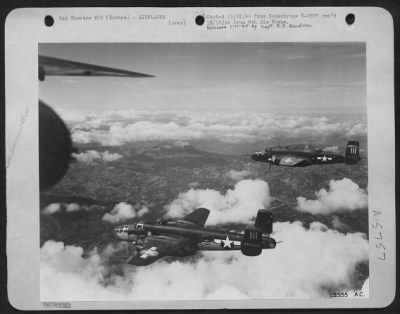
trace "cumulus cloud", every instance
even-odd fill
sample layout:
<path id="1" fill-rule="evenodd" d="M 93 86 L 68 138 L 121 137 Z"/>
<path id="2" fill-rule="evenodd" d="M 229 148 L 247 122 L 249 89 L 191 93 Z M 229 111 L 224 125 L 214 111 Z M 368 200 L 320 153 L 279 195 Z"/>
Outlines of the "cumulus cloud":
<path id="1" fill-rule="evenodd" d="M 344 228 L 348 226 L 342 222 L 338 216 L 334 216 L 332 219 L 332 225 L 335 229 L 339 229 L 339 230 Z"/>
<path id="2" fill-rule="evenodd" d="M 330 229 L 318 222 L 313 222 L 308 230 L 299 222 L 283 222 L 274 224 L 275 238 L 282 241 L 275 249 L 265 250 L 258 257 L 249 257 L 242 255 L 240 251 L 201 252 L 194 258 L 184 261 L 180 260 L 170 261 L 162 260 L 145 267 L 135 267 L 128 265 L 117 266 L 110 259 L 125 248 L 119 244 L 110 245 L 101 251 L 95 250 L 84 255 L 82 247 L 66 246 L 60 242 L 47 241 L 42 247 L 40 253 L 40 292 L 42 301 L 72 301 L 161 300 L 202 300 L 297 298 L 310 298 L 327 297 L 329 291 L 337 291 L 367 289 L 367 280 L 362 288 L 357 286 L 355 272 L 357 265 L 368 261 L 369 247 L 365 234 L 351 233 L 344 234 Z"/>
<path id="3" fill-rule="evenodd" d="M 77 121 L 69 120 L 69 124 L 72 128 L 72 135 L 74 142 L 81 143 L 97 142 L 106 145 L 121 145 L 128 142 L 159 140 L 183 141 L 205 139 L 213 139 L 231 143 L 255 141 L 276 138 L 285 138 L 289 139 L 317 137 L 321 139 L 327 136 L 338 135 L 343 137 L 350 138 L 366 135 L 366 122 L 359 120 L 348 120 L 336 121 L 323 116 L 318 117 L 281 115 L 265 113 L 253 113 L 245 112 L 229 113 L 201 112 L 170 112 L 150 111 L 146 112 L 128 111 L 105 111 L 98 113 L 87 113 L 85 120 L 80 116 Z"/>
<path id="4" fill-rule="evenodd" d="M 308 200 L 303 197 L 297 197 L 297 210 L 307 212 L 314 214 L 320 214 L 327 215 L 335 212 L 348 211 L 359 209 L 366 208 L 368 203 L 368 197 L 367 192 L 351 180 L 347 178 L 340 180 L 331 180 L 329 184 L 329 189 L 327 190 L 324 188 L 315 193 L 317 200 Z"/>
<path id="5" fill-rule="evenodd" d="M 243 170 L 236 170 L 232 169 L 226 173 L 226 177 L 234 181 L 239 181 L 251 175 L 251 172 L 248 170 L 247 169 Z"/>
<path id="6" fill-rule="evenodd" d="M 115 206 L 110 213 L 106 213 L 102 218 L 102 220 L 107 221 L 111 223 L 115 223 L 119 222 L 133 218 L 142 216 L 149 211 L 147 207 L 143 206 L 142 207 L 138 206 L 133 206 L 127 203 L 123 202 L 116 204 Z"/>
<path id="7" fill-rule="evenodd" d="M 258 209 L 267 208 L 271 202 L 271 198 L 268 183 L 261 180 L 248 180 L 237 182 L 233 189 L 229 189 L 224 193 L 210 189 L 191 189 L 186 192 L 178 194 L 178 197 L 169 204 L 164 207 L 167 211 L 166 216 L 176 218 L 182 217 L 197 208 L 202 207 L 208 208 L 211 212 L 207 224 L 213 225 L 214 224 L 231 222 L 242 223 L 250 223 L 252 218 L 257 214 Z"/>
<path id="8" fill-rule="evenodd" d="M 369 247 L 367 237 L 361 233 L 343 233 L 331 229 L 319 222 L 312 222 L 307 229 L 302 223 L 298 222 L 275 222 L 273 226 L 273 237 L 278 241 L 282 241 L 275 249 L 265 250 L 257 257 L 243 256 L 240 251 L 226 251 L 200 252 L 191 258 L 179 259 L 162 259 L 148 266 L 138 267 L 116 262 L 116 257 L 123 256 L 125 261 L 132 253 L 128 251 L 132 244 L 125 242 L 114 242 L 104 248 L 85 252 L 82 247 L 65 245 L 60 242 L 46 241 L 40 250 L 40 292 L 42 301 L 69 301 L 168 300 L 204 300 L 300 298 L 313 298 L 328 297 L 329 291 L 362 291 L 368 294 L 368 280 L 361 286 L 356 269 L 360 263 L 368 265 Z M 250 223 L 259 208 L 268 208 L 271 198 L 267 182 L 259 180 L 241 180 L 231 189 L 223 192 L 207 189 L 191 189 L 181 194 L 165 208 L 170 217 L 180 217 L 200 206 L 210 208 L 211 212 L 208 223 L 212 224 L 232 222 Z M 140 205 L 133 206 L 126 203 L 119 203 L 103 219 L 112 222 L 142 216 L 148 209 Z"/>
<path id="9" fill-rule="evenodd" d="M 79 204 L 75 203 L 51 203 L 42 210 L 42 213 L 46 215 L 48 215 L 63 211 L 68 212 L 75 212 L 80 210 L 83 209 L 87 210 L 89 208 L 85 207 L 81 207 Z"/>
<path id="10" fill-rule="evenodd" d="M 106 151 L 102 153 L 102 160 L 108 162 L 112 162 L 122 158 L 123 156 L 121 154 L 115 153 L 110 153 L 107 151 Z"/>
<path id="11" fill-rule="evenodd" d="M 69 212 L 74 212 L 79 211 L 81 207 L 80 206 L 80 205 L 75 203 L 72 203 L 64 205 L 66 206 L 66 211 Z"/>
<path id="12" fill-rule="evenodd" d="M 109 151 L 99 152 L 95 150 L 87 150 L 89 151 L 78 153 L 73 153 L 73 157 L 74 157 L 80 162 L 88 163 L 92 163 L 97 160 L 100 160 L 106 162 L 112 162 L 121 159 L 123 156 L 121 154 L 115 153 L 110 153 Z"/>
<path id="13" fill-rule="evenodd" d="M 366 280 L 365 280 L 360 290 L 358 291 L 362 291 L 364 296 L 368 298 L 369 296 L 369 278 Z M 357 289 L 356 291 L 358 292 Z"/>
<path id="14" fill-rule="evenodd" d="M 189 142 L 185 141 L 174 141 L 172 145 L 176 147 L 184 147 L 190 145 Z"/>
<path id="15" fill-rule="evenodd" d="M 51 203 L 42 210 L 42 213 L 48 215 L 56 213 L 61 211 L 61 203 Z"/>

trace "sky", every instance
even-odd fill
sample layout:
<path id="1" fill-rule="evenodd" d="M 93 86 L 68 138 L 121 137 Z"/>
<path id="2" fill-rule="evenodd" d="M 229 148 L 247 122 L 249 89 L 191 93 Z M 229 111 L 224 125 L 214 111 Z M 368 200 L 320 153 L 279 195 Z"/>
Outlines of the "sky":
<path id="1" fill-rule="evenodd" d="M 245 111 L 268 113 L 300 113 L 308 115 L 351 114 L 366 115 L 366 59 L 364 43 L 322 43 L 89 43 L 61 44 L 55 43 L 39 45 L 39 54 L 49 56 L 129 70 L 155 75 L 154 78 L 71 77 L 48 77 L 45 81 L 40 83 L 40 98 L 57 109 L 86 109 L 91 110 L 114 109 L 128 109 L 154 111 L 166 110 L 205 111 L 231 113 Z"/>

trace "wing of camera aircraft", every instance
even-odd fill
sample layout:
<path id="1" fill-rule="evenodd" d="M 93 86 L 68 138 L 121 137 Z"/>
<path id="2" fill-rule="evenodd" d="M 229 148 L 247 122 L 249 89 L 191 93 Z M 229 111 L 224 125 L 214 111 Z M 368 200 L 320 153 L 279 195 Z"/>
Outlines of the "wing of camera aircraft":
<path id="1" fill-rule="evenodd" d="M 79 62 L 67 60 L 46 56 L 39 56 L 39 80 L 43 81 L 46 76 L 107 76 L 138 77 L 153 77 L 153 75 L 146 74 L 142 73 L 102 66 Z"/>
<path id="2" fill-rule="evenodd" d="M 64 122 L 50 106 L 39 100 L 39 153 L 40 163 L 39 167 L 40 171 L 40 191 L 49 188 L 58 182 L 65 174 L 71 160 L 71 155 L 74 150 L 72 143 L 70 132 Z M 131 77 L 137 78 L 154 77 L 153 75 L 108 67 L 44 56 L 39 56 L 38 63 L 38 75 L 40 81 L 44 81 L 47 76 L 96 76 Z"/>

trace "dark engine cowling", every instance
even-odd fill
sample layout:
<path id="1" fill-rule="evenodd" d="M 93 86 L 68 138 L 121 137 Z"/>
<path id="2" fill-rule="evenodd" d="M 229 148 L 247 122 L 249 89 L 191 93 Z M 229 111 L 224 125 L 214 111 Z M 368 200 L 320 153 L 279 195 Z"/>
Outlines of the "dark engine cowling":
<path id="1" fill-rule="evenodd" d="M 360 159 L 359 154 L 359 142 L 357 141 L 349 141 L 347 144 L 346 148 L 345 157 L 345 163 L 348 164 L 353 164 L 357 163 Z"/>
<path id="2" fill-rule="evenodd" d="M 272 228 L 273 220 L 272 213 L 269 211 L 264 209 L 260 209 L 257 214 L 257 215 L 254 226 L 263 233 L 270 234 L 272 233 Z"/>
<path id="3" fill-rule="evenodd" d="M 245 229 L 243 237 L 241 243 L 241 251 L 244 255 L 249 256 L 256 256 L 261 254 L 262 250 L 262 232 L 257 228 L 252 226 Z"/>
<path id="4" fill-rule="evenodd" d="M 71 137 L 69 130 L 63 121 L 55 112 L 55 111 L 41 101 L 39 101 L 39 154 L 40 190 L 48 189 L 59 181 L 65 174 L 69 166 L 74 150 Z"/>

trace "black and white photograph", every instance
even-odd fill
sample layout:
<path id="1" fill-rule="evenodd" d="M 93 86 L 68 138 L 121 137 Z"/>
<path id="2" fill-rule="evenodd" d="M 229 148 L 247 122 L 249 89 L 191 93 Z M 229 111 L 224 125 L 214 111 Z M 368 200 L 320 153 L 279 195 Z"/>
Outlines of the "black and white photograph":
<path id="1" fill-rule="evenodd" d="M 370 270 L 368 196 L 367 51 L 365 42 L 268 42 L 96 42 L 38 43 L 39 97 L 40 239 L 36 242 L 40 252 L 40 301 L 131 301 L 240 300 L 368 298 Z"/>

